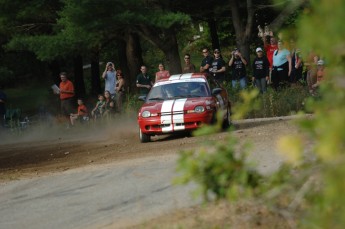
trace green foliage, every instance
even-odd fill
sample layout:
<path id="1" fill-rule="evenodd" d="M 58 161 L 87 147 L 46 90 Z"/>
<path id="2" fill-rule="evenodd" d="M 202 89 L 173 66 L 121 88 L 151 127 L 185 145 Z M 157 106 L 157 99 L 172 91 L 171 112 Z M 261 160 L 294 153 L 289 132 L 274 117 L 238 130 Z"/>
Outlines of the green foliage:
<path id="1" fill-rule="evenodd" d="M 244 103 L 247 107 L 237 108 L 235 106 L 239 103 L 243 105 L 243 100 L 241 97 L 241 91 L 239 88 L 235 89 L 231 88 L 231 85 L 227 85 L 227 89 L 228 89 L 231 101 L 234 106 L 233 110 L 243 109 L 242 116 L 246 118 L 258 118 L 271 117 L 284 116 L 296 114 L 301 111 L 305 111 L 305 104 L 307 100 L 310 96 L 308 91 L 306 87 L 299 86 L 295 87 L 291 87 L 283 89 L 277 92 L 270 87 L 267 92 L 263 94 L 258 94 L 257 90 L 255 89 L 256 92 L 252 91 L 247 99 L 248 103 Z M 250 87 L 249 90 L 252 90 Z"/>
<path id="2" fill-rule="evenodd" d="M 251 164 L 246 161 L 246 149 L 244 148 L 241 154 L 236 154 L 235 151 L 236 140 L 229 134 L 228 138 L 226 138 L 225 142 L 210 142 L 202 148 L 196 151 L 192 150 L 182 152 L 178 161 L 178 166 L 177 171 L 182 172 L 182 176 L 175 181 L 183 184 L 192 181 L 196 182 L 199 186 L 199 191 L 203 196 L 204 200 L 209 200 L 213 195 L 216 199 L 227 198 L 234 200 L 246 196 L 251 196 L 255 193 L 259 183 L 260 183 L 261 177 L 255 170 Z M 213 145 L 212 150 L 209 150 L 211 144 Z"/>
<path id="3" fill-rule="evenodd" d="M 345 72 L 345 48 L 344 44 L 345 36 L 345 32 L 343 28 L 345 2 L 334 0 L 319 0 L 321 1 L 312 0 L 310 11 L 306 11 L 301 20 L 298 30 L 300 36 L 309 39 L 302 39 L 299 43 L 304 50 L 313 50 L 326 60 L 325 82 L 321 87 L 320 95 L 322 99 L 308 103 L 308 108 L 314 112 L 315 116 L 313 120 L 306 120 L 302 122 L 302 127 L 309 133 L 311 138 L 315 140 L 314 151 L 321 164 L 321 174 L 320 179 L 323 183 L 316 192 L 312 192 L 314 198 L 308 199 L 310 207 L 308 217 L 302 221 L 303 228 L 343 228 L 345 224 L 344 216 L 345 214 L 345 199 L 343 194 L 345 191 L 345 185 L 341 178 L 345 176 L 345 171 L 342 166 L 345 160 L 345 120 L 344 116 L 345 108 L 345 88 L 344 84 Z M 321 24 L 323 28 L 322 32 L 317 29 Z"/>

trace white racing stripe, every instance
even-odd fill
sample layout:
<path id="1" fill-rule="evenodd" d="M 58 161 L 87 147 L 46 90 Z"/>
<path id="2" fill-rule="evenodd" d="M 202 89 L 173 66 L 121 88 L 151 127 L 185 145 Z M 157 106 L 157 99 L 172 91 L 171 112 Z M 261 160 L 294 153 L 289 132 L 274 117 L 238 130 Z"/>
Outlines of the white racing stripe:
<path id="1" fill-rule="evenodd" d="M 184 114 L 183 112 L 185 103 L 187 99 L 186 98 L 184 99 L 179 99 L 175 100 L 174 106 L 173 109 L 173 113 L 178 112 L 181 114 L 176 114 L 172 116 L 174 126 L 174 130 L 184 130 L 185 128 L 184 124 L 176 126 L 175 124 L 180 124 L 184 123 Z"/>
<path id="2" fill-rule="evenodd" d="M 189 74 L 184 74 L 179 78 L 182 79 L 188 79 L 192 78 L 192 73 L 187 73 Z"/>
<path id="3" fill-rule="evenodd" d="M 176 80 L 180 79 L 180 76 L 182 75 L 173 75 L 169 77 L 169 80 Z"/>
<path id="4" fill-rule="evenodd" d="M 161 125 L 168 124 L 170 125 L 166 127 L 163 126 L 162 128 L 162 132 L 170 132 L 174 129 L 173 128 L 172 122 L 171 115 L 161 115 Z M 169 114 L 172 110 L 172 107 L 174 103 L 174 100 L 166 100 L 168 101 L 164 101 L 161 108 L 161 113 L 165 112 L 169 112 Z"/>
<path id="5" fill-rule="evenodd" d="M 181 130 L 185 129 L 185 125 L 180 125 L 176 126 L 175 124 L 180 124 L 184 123 L 184 116 L 183 112 L 185 103 L 187 99 L 185 98 L 186 99 L 168 100 L 163 102 L 161 110 L 161 113 L 167 112 L 170 113 L 169 115 L 161 115 L 161 123 L 162 125 L 167 124 L 169 124 L 169 126 L 163 126 L 162 129 L 162 133 L 171 132 L 175 130 Z M 172 114 L 175 112 L 181 112 L 178 114 Z"/>

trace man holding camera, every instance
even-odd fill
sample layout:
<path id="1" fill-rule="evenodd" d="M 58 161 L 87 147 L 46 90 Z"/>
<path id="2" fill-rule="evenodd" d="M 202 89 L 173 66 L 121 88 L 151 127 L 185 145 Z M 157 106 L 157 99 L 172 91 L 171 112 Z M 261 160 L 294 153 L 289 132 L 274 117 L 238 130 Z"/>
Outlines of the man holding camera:
<path id="1" fill-rule="evenodd" d="M 231 60 L 230 58 L 229 65 L 232 69 L 232 87 L 235 88 L 236 88 L 239 83 L 241 89 L 243 89 L 245 88 L 247 83 L 246 78 L 246 68 L 247 62 L 240 52 L 241 51 L 236 48 L 235 49 L 232 53 Z"/>
<path id="2" fill-rule="evenodd" d="M 116 71 L 113 63 L 112 62 L 108 62 L 106 65 L 105 71 L 103 72 L 102 77 L 105 81 L 105 91 L 109 91 L 111 95 L 112 99 L 115 95 L 116 79 Z"/>

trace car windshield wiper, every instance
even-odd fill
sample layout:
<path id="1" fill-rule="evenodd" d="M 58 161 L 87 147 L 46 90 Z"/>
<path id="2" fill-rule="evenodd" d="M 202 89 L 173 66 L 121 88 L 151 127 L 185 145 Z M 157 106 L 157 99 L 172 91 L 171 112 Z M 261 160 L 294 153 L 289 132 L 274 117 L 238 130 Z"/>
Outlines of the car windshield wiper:
<path id="1" fill-rule="evenodd" d="M 160 97 L 152 97 L 154 98 L 149 98 L 149 100 L 164 100 L 164 98 Z"/>

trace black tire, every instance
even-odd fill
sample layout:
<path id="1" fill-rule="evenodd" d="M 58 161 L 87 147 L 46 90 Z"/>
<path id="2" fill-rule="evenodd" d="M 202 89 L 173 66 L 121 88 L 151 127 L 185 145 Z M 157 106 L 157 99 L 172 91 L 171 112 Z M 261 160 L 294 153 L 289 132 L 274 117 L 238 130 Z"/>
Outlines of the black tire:
<path id="1" fill-rule="evenodd" d="M 141 129 L 139 127 L 139 134 L 140 142 L 143 143 L 150 142 L 151 140 L 151 136 L 146 134 L 142 133 Z"/>
<path id="2" fill-rule="evenodd" d="M 228 106 L 226 116 L 224 120 L 223 119 L 222 128 L 224 130 L 228 129 L 231 125 L 231 114 L 230 109 Z"/>

